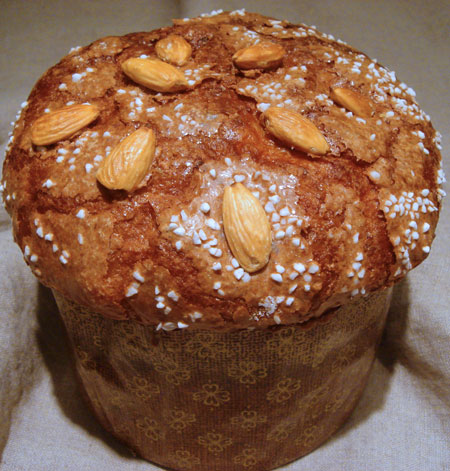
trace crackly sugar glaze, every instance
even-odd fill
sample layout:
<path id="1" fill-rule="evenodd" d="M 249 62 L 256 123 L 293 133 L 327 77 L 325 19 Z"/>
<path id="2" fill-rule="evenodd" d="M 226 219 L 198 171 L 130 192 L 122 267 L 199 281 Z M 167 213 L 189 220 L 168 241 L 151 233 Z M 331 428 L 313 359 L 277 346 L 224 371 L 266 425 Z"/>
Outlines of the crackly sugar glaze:
<path id="1" fill-rule="evenodd" d="M 439 136 L 431 126 L 430 119 L 416 104 L 414 91 L 384 67 L 340 41 L 304 25 L 296 25 L 240 11 L 217 13 L 193 19 L 175 20 L 175 26 L 151 32 L 105 38 L 73 51 L 41 78 L 22 107 L 9 142 L 1 187 L 7 210 L 12 215 L 15 236 L 27 262 L 41 281 L 74 301 L 117 319 L 133 318 L 165 330 L 190 327 L 235 328 L 302 322 L 351 299 L 392 285 L 429 254 L 443 194 Z M 232 255 L 223 230 L 222 197 L 225 187 L 240 182 L 258 198 L 271 224 L 272 248 L 268 264 L 256 273 L 247 273 Z M 156 150 L 152 166 L 137 189 L 130 192 L 107 190 L 97 182 L 96 173 L 102 162 L 122 139 L 144 125 L 156 134 Z M 123 73 L 120 65 L 129 58 L 156 59 L 155 43 L 173 33 L 185 39 L 192 48 L 192 55 L 178 68 L 185 76 L 189 89 L 174 93 L 155 92 L 134 82 Z M 294 149 L 268 132 L 262 118 L 270 106 L 282 107 L 306 117 L 326 139 L 329 148 L 325 155 L 313 155 Z M 71 137 L 45 147 L 32 145 L 29 128 L 40 116 L 76 103 L 93 103 L 101 112 L 96 120 Z M 267 41 L 283 46 L 285 53 L 279 65 L 266 69 L 242 70 L 232 62 L 235 51 Z M 372 114 L 363 118 L 332 100 L 334 88 L 352 89 L 370 103 Z"/>

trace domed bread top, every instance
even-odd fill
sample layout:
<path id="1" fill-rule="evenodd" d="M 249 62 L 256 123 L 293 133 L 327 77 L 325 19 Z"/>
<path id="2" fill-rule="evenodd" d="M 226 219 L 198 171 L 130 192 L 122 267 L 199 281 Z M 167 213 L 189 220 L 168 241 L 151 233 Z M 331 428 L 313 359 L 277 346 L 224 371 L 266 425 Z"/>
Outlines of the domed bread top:
<path id="1" fill-rule="evenodd" d="M 443 193 L 439 136 L 415 100 L 415 93 L 392 72 L 341 41 L 305 25 L 296 25 L 239 10 L 174 21 L 174 26 L 154 31 L 100 39 L 89 46 L 75 48 L 39 80 L 21 110 L 8 146 L 1 189 L 13 223 L 14 236 L 34 274 L 45 284 L 73 301 L 116 319 L 135 319 L 159 329 L 190 328 L 233 329 L 303 322 L 347 301 L 393 285 L 429 254 Z"/>

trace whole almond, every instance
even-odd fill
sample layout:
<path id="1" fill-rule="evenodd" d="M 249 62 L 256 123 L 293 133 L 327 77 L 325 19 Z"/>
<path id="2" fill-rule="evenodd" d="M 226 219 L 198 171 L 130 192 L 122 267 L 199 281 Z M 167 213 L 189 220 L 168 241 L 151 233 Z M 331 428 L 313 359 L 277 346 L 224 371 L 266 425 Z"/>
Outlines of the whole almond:
<path id="1" fill-rule="evenodd" d="M 274 67 L 280 64 L 282 59 L 285 54 L 285 51 L 283 47 L 274 43 L 268 42 L 266 43 L 259 43 L 239 50 L 234 54 L 232 58 L 236 66 L 241 69 L 266 69 Z"/>
<path id="2" fill-rule="evenodd" d="M 188 88 L 188 83 L 183 73 L 173 66 L 158 59 L 152 59 L 130 58 L 121 64 L 123 72 L 134 81 L 139 84 L 158 92 L 171 92 L 180 91 Z"/>
<path id="3" fill-rule="evenodd" d="M 145 176 L 154 158 L 156 140 L 154 132 L 150 129 L 142 127 L 137 130 L 121 141 L 111 152 L 102 163 L 99 168 L 96 175 L 98 181 L 104 186 L 109 189 L 131 191 L 137 188 Z"/>
<path id="4" fill-rule="evenodd" d="M 161 60 L 180 66 L 186 63 L 192 53 L 192 47 L 184 38 L 178 35 L 172 34 L 158 41 L 155 46 L 156 53 Z"/>
<path id="5" fill-rule="evenodd" d="M 298 113 L 287 109 L 275 106 L 272 106 L 265 111 L 263 117 L 267 130 L 276 137 L 286 144 L 295 148 L 311 154 L 324 155 L 329 149 L 329 145 L 320 131 L 312 122 Z"/>
<path id="6" fill-rule="evenodd" d="M 31 139 L 34 144 L 40 146 L 49 145 L 70 137 L 78 131 L 89 124 L 97 118 L 99 114 L 99 110 L 95 105 L 79 104 L 75 104 L 44 114 L 35 121 L 31 127 Z"/>
<path id="7" fill-rule="evenodd" d="M 353 113 L 359 117 L 366 118 L 370 117 L 373 113 L 373 106 L 371 101 L 366 97 L 360 93 L 350 89 L 344 88 L 334 88 L 331 92 L 331 97 L 335 102 Z"/>
<path id="8" fill-rule="evenodd" d="M 271 229 L 269 221 L 265 212 L 259 200 L 244 186 L 240 182 L 225 188 L 223 199 L 223 221 L 225 234 L 231 250 L 234 256 L 245 270 L 251 273 L 259 270 L 267 264 L 271 253 Z"/>

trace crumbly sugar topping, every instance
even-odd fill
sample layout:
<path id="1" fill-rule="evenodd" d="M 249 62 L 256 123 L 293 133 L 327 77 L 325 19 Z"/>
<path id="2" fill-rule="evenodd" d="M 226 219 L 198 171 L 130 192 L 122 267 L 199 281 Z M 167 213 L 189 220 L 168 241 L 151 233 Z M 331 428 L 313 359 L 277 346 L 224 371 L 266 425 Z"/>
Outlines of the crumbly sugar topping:
<path id="1" fill-rule="evenodd" d="M 238 10 L 228 13 L 219 10 L 191 19 L 174 20 L 174 28 L 102 39 L 86 47 L 73 48 L 67 57 L 40 80 L 27 101 L 22 104 L 10 134 L 0 191 L 13 220 L 15 235 L 32 270 L 43 282 L 79 303 L 93 306 L 113 318 L 134 318 L 164 331 L 186 328 L 236 328 L 302 322 L 350 299 L 391 285 L 420 263 L 430 252 L 445 180 L 440 157 L 440 137 L 416 102 L 414 91 L 378 62 L 311 27 L 276 20 Z M 224 233 L 223 197 L 226 187 L 243 184 L 262 208 L 270 226 L 272 245 L 266 266 L 255 272 L 247 271 Z M 128 165 L 127 148 L 117 157 L 118 144 L 142 127 L 152 130 L 156 142 L 141 180 L 128 191 L 100 184 L 97 173 L 106 166 Z M 156 43 L 174 33 L 189 49 L 178 64 L 166 43 L 163 57 L 172 67 L 161 69 Z M 258 235 L 258 227 L 247 228 L 244 223 L 239 241 L 250 248 Z M 85 104 L 99 112 L 78 127 L 77 105 Z M 76 111 L 66 114 L 73 133 L 67 134 L 67 125 L 57 131 L 59 111 L 67 107 Z M 137 76 L 124 74 L 123 62 L 140 58 Z M 37 136 L 52 143 L 36 145 Z"/>

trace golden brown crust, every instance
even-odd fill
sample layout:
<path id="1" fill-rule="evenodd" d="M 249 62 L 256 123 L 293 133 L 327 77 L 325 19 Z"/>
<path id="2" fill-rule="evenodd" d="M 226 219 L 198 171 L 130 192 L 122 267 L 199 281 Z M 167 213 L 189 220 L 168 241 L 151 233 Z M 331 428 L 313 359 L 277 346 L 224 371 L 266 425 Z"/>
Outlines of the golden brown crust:
<path id="1" fill-rule="evenodd" d="M 309 28 L 239 11 L 208 17 L 175 21 L 175 26 L 151 32 L 101 39 L 86 47 L 74 50 L 37 82 L 16 125 L 4 165 L 2 185 L 6 207 L 12 217 L 15 238 L 34 273 L 46 284 L 74 301 L 117 319 L 133 318 L 166 329 L 194 326 L 198 328 L 235 328 L 301 322 L 355 297 L 393 285 L 428 255 L 438 217 L 441 196 L 439 184 L 443 178 L 436 134 L 428 117 L 417 107 L 412 90 L 396 79 L 396 75 L 340 41 Z M 273 242 L 269 263 L 259 273 L 247 274 L 233 258 L 224 235 L 221 212 L 223 189 L 238 180 L 258 196 L 271 221 Z M 156 134 L 156 154 L 151 168 L 137 190 L 130 192 L 109 190 L 98 184 L 95 174 L 100 162 L 125 136 L 145 125 Z M 134 82 L 121 71 L 121 63 L 132 57 L 156 58 L 155 43 L 172 33 L 181 36 L 192 46 L 192 55 L 180 69 L 188 80 L 189 90 L 175 93 L 157 93 Z M 326 139 L 330 149 L 324 156 L 310 155 L 287 146 L 267 131 L 261 115 L 272 105 L 285 107 L 309 119 Z M 31 145 L 30 126 L 48 110 L 53 111 L 73 102 L 95 104 L 101 112 L 97 119 L 74 136 L 45 148 Z M 241 70 L 233 64 L 232 54 L 259 41 L 277 43 L 286 51 L 279 66 L 264 70 Z M 329 98 L 335 88 L 351 89 L 370 103 L 371 116 L 358 117 Z"/>

